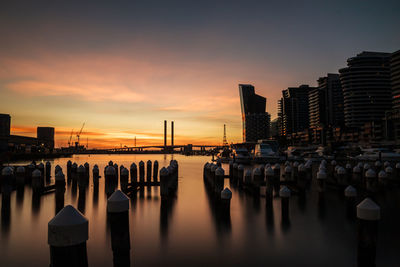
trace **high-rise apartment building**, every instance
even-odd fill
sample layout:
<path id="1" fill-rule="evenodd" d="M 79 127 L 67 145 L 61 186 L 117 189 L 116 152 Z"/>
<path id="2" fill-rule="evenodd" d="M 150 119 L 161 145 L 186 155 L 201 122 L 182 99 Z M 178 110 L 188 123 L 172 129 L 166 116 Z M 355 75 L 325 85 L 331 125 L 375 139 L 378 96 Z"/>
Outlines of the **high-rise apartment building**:
<path id="1" fill-rule="evenodd" d="M 266 111 L 266 98 L 259 95 L 255 94 L 254 86 L 251 85 L 239 84 L 239 92 L 241 104 L 242 119 L 243 133 L 243 142 L 257 142 L 257 140 L 269 138 L 270 116 Z"/>
<path id="2" fill-rule="evenodd" d="M 310 127 L 313 128 L 327 126 L 339 126 L 343 125 L 344 121 L 343 100 L 343 95 L 341 86 L 339 76 L 338 74 L 329 74 L 326 76 L 318 79 L 318 87 L 313 89 L 309 91 L 309 111 Z"/>
<path id="3" fill-rule="evenodd" d="M 397 144 L 400 144 L 400 49 L 392 54 L 391 58 L 390 69 L 391 76 L 392 98 L 392 112 L 393 128 L 393 132 L 394 136 L 393 137 Z"/>
<path id="4" fill-rule="evenodd" d="M 282 98 L 280 104 L 279 103 L 281 111 L 280 111 L 282 119 L 282 131 L 284 135 L 303 131 L 309 127 L 309 99 L 308 95 L 310 91 L 315 89 L 315 87 L 311 87 L 307 85 L 302 85 L 298 87 L 290 87 L 287 89 L 282 91 Z"/>
<path id="5" fill-rule="evenodd" d="M 362 52 L 356 56 L 348 59 L 348 66 L 339 70 L 341 84 L 343 89 L 344 103 L 344 109 L 345 125 L 348 127 L 360 127 L 369 122 L 382 120 L 386 115 L 386 111 L 391 110 L 392 94 L 390 82 L 390 53 L 370 52 Z"/>

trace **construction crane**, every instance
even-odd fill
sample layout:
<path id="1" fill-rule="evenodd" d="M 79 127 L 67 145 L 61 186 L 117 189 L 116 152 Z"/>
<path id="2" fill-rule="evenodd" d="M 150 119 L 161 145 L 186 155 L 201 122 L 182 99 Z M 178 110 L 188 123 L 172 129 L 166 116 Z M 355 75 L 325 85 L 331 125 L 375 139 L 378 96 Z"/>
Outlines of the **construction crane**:
<path id="1" fill-rule="evenodd" d="M 73 132 L 73 130 L 75 129 L 72 129 L 68 142 L 68 147 L 72 146 L 71 145 Z"/>
<path id="2" fill-rule="evenodd" d="M 80 130 L 77 134 L 76 136 L 77 138 L 77 142 L 75 143 L 76 145 L 76 147 L 78 147 L 80 143 L 80 136 L 82 132 L 85 125 L 85 124 L 84 122 Z"/>

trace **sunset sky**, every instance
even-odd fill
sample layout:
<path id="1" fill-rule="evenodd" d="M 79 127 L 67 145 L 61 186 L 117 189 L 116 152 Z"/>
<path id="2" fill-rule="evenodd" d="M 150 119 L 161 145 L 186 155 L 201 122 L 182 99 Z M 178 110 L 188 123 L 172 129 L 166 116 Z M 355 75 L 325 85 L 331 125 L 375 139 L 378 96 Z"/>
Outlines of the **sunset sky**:
<path id="1" fill-rule="evenodd" d="M 12 134 L 36 136 L 36 126 L 52 126 L 56 128 L 56 146 L 66 145 L 71 130 L 77 131 L 85 121 L 82 139 L 89 138 L 89 147 L 132 146 L 135 135 L 138 145 L 162 143 L 164 119 L 175 122 L 175 144 L 217 144 L 222 142 L 223 124 L 227 125 L 228 143 L 241 141 L 241 121 L 238 83 L 252 83 L 258 94 L 267 97 L 267 111 L 276 118 L 277 102 L 284 88 L 305 84 L 316 85 L 317 78 L 346 66 L 346 59 L 366 50 L 390 52 L 400 49 L 400 1 L 165 1 L 148 1 L 93 1 L 84 5 L 81 1 L 16 1 L 2 2 L 0 9 L 0 112 L 12 115 Z"/>

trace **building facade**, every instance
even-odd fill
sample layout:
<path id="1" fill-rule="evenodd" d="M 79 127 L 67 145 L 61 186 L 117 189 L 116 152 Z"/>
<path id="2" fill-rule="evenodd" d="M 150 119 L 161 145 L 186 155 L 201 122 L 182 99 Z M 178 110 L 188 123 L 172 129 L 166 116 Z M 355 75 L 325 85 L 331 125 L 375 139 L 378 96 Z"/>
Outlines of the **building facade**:
<path id="1" fill-rule="evenodd" d="M 261 139 L 269 139 L 270 115 L 266 111 L 266 98 L 259 95 L 255 94 L 254 86 L 247 84 L 239 84 L 239 91 L 241 106 L 242 120 L 243 142 L 256 142 Z"/>
<path id="2" fill-rule="evenodd" d="M 307 85 L 302 85 L 298 87 L 290 87 L 287 89 L 282 91 L 282 97 L 280 105 L 280 110 L 282 121 L 282 129 L 283 135 L 286 135 L 302 131 L 309 128 L 309 100 L 308 95 L 310 90 L 314 90 L 316 87 L 311 87 Z"/>
<path id="3" fill-rule="evenodd" d="M 0 114 L 0 136 L 8 136 L 10 135 L 11 119 L 10 115 L 6 114 Z"/>
<path id="4" fill-rule="evenodd" d="M 46 147 L 52 149 L 54 148 L 54 144 L 55 129 L 52 127 L 37 127 L 37 136 L 38 142 L 45 146 Z"/>
<path id="5" fill-rule="evenodd" d="M 343 89 L 344 105 L 344 115 L 346 127 L 362 127 L 368 122 L 381 120 L 387 115 L 386 112 L 390 110 L 392 101 L 392 95 L 390 81 L 390 53 L 370 52 L 363 52 L 354 57 L 347 59 L 348 66 L 339 70 L 341 84 Z"/>
<path id="6" fill-rule="evenodd" d="M 400 145 L 400 49 L 392 54 L 391 59 L 390 68 L 391 76 L 392 98 L 392 127 L 393 138 L 396 144 Z M 387 130 L 389 128 L 387 124 L 386 126 Z"/>
<path id="7" fill-rule="evenodd" d="M 0 154 L 5 152 L 18 153 L 44 152 L 53 150 L 55 145 L 54 141 L 55 131 L 54 127 L 37 127 L 37 137 L 31 137 L 15 135 L 10 134 L 11 119 L 10 115 L 6 114 L 0 114 Z"/>

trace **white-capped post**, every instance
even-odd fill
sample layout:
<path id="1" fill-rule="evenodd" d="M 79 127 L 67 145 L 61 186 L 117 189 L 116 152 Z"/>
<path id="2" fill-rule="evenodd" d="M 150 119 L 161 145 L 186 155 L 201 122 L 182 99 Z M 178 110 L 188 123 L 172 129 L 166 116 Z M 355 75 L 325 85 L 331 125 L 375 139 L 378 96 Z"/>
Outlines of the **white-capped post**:
<path id="1" fill-rule="evenodd" d="M 68 205 L 61 210 L 48 224 L 48 243 L 50 247 L 50 266 L 55 267 L 67 267 L 71 266 L 86 267 L 88 266 L 86 241 L 88 240 L 88 221 L 80 212 L 70 205 Z"/>
<path id="2" fill-rule="evenodd" d="M 291 195 L 291 192 L 289 188 L 285 186 L 284 186 L 280 189 L 279 194 L 279 195 L 281 199 L 281 209 L 282 221 L 288 221 L 289 219 L 289 199 Z"/>
<path id="3" fill-rule="evenodd" d="M 125 195 L 121 190 L 117 190 L 107 199 L 107 209 L 108 219 L 110 223 L 111 233 L 111 245 L 113 253 L 113 258 L 114 266 L 130 266 L 130 244 L 129 221 L 129 197 Z M 129 171 L 125 168 L 120 171 L 122 172 L 127 172 L 129 177 Z"/>
<path id="4" fill-rule="evenodd" d="M 374 201 L 369 198 L 365 198 L 361 203 L 357 205 L 357 244 L 358 242 L 357 251 L 357 260 L 358 266 L 375 266 L 376 252 L 376 248 L 378 232 L 378 223 L 380 219 L 380 208 Z"/>

